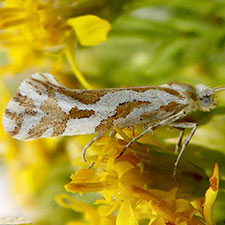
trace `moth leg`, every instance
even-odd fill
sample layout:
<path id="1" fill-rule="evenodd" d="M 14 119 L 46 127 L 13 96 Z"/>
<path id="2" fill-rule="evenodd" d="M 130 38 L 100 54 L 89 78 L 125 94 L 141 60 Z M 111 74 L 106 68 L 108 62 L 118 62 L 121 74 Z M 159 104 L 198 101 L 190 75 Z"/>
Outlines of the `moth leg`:
<path id="1" fill-rule="evenodd" d="M 140 134 L 131 140 L 123 149 L 117 157 L 118 158 L 124 154 L 124 153 L 131 144 L 136 141 L 144 135 L 150 131 L 152 131 L 156 129 L 161 126 L 168 124 L 171 122 L 173 122 L 177 120 L 186 114 L 185 113 L 184 111 L 183 111 L 181 111 L 177 113 L 163 120 L 162 120 L 156 124 L 152 126 L 151 126 L 146 129 Z"/>
<path id="2" fill-rule="evenodd" d="M 85 163 L 86 161 L 86 153 L 88 148 L 96 141 L 106 133 L 107 132 L 102 132 L 100 133 L 93 138 L 88 144 L 86 144 L 82 151 L 82 159 Z M 89 168 L 92 166 L 94 165 L 90 165 Z"/>
<path id="3" fill-rule="evenodd" d="M 87 169 L 91 169 L 95 163 L 93 160 L 88 167 L 87 168 Z"/>
<path id="4" fill-rule="evenodd" d="M 169 125 L 177 128 L 184 128 L 182 129 L 188 128 L 192 128 L 192 129 L 190 133 L 186 139 L 185 139 L 183 143 L 180 151 L 176 160 L 174 164 L 174 172 L 173 174 L 176 180 L 177 167 L 181 157 L 183 153 L 185 148 L 186 148 L 194 134 L 198 126 L 198 125 L 199 124 L 190 122 L 187 122 L 183 123 L 174 123 Z"/>
<path id="5" fill-rule="evenodd" d="M 180 149 L 182 142 L 182 141 L 184 134 L 185 129 L 183 128 L 178 129 L 181 130 L 180 132 L 178 141 L 175 148 L 175 153 L 177 154 L 179 149 Z"/>

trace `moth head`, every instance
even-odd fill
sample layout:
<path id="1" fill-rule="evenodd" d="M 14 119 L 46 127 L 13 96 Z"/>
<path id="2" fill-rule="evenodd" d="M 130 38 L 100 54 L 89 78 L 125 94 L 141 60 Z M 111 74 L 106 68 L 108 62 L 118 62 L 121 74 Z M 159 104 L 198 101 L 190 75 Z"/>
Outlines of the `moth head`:
<path id="1" fill-rule="evenodd" d="M 197 93 L 199 109 L 202 111 L 208 111 L 214 108 L 215 108 L 216 104 L 217 104 L 216 100 L 216 96 L 215 93 L 221 91 L 225 90 L 225 86 L 218 87 L 212 88 L 206 86 L 202 84 L 198 84 L 197 86 L 196 84 L 196 93 Z"/>

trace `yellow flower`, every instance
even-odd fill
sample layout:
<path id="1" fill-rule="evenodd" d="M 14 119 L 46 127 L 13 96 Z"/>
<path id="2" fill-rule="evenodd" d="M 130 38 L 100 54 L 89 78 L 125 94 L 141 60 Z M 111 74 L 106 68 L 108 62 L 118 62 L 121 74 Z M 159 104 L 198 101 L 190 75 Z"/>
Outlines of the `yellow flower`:
<path id="1" fill-rule="evenodd" d="M 74 18 L 68 20 L 68 24 L 72 26 L 80 43 L 84 46 L 94 46 L 107 40 L 107 34 L 110 29 L 110 25 L 107 20 L 103 20 L 96 16 L 90 15 L 86 15 L 88 16 L 82 16 Z"/>
<path id="2" fill-rule="evenodd" d="M 110 26 L 109 22 L 93 15 L 85 15 L 74 17 L 73 16 L 76 12 L 76 8 L 69 3 L 61 5 L 59 1 L 45 1 L 37 0 L 31 1 L 27 0 L 21 1 L 8 1 L 10 0 L 2 2 L 2 8 L 0 8 L 0 30 L 2 31 L 0 35 L 0 45 L 5 47 L 9 61 L 3 72 L 10 71 L 16 73 L 33 66 L 41 65 L 50 72 L 62 72 L 63 66 L 62 68 L 63 63 L 58 63 L 62 60 L 65 53 L 79 81 L 87 88 L 91 88 L 79 71 L 77 67 L 74 55 L 74 42 L 79 41 L 81 45 L 90 46 L 94 46 L 105 41 L 106 41 L 108 32 L 110 30 Z"/>
<path id="3" fill-rule="evenodd" d="M 123 148 L 126 142 L 116 138 L 106 137 L 102 137 L 95 145 L 92 149 L 98 154 L 87 157 L 87 160 L 95 160 L 94 169 L 81 169 L 76 171 L 71 177 L 72 181 L 65 185 L 65 189 L 70 192 L 76 193 L 93 192 L 101 192 L 103 199 L 100 199 L 95 202 L 98 206 L 97 210 L 98 216 L 114 216 L 117 225 L 128 224 L 137 225 L 141 219 L 148 219 L 151 224 L 174 224 L 178 225 L 189 224 L 208 224 L 213 225 L 212 206 L 218 191 L 218 177 L 217 166 L 215 166 L 215 171 L 210 181 L 211 186 L 205 196 L 204 211 L 210 216 L 204 216 L 204 213 L 192 204 L 192 200 L 195 200 L 195 205 L 202 203 L 202 199 L 207 185 L 208 187 L 207 177 L 204 173 L 185 160 L 180 164 L 178 172 L 178 180 L 180 188 L 176 187 L 177 185 L 173 175 L 173 163 L 175 159 L 175 155 L 160 152 L 156 150 L 157 146 L 153 145 L 145 146 L 136 143 L 123 155 L 117 159 L 116 157 Z M 200 214 L 202 219 L 196 216 L 196 214 Z"/>

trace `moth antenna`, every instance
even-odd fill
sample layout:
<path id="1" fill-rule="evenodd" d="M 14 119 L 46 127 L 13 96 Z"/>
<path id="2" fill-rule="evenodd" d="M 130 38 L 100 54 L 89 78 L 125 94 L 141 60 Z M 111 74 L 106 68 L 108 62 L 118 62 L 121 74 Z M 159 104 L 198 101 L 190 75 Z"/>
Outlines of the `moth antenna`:
<path id="1" fill-rule="evenodd" d="M 224 91 L 225 90 L 225 86 L 219 86 L 212 89 L 216 92 Z"/>

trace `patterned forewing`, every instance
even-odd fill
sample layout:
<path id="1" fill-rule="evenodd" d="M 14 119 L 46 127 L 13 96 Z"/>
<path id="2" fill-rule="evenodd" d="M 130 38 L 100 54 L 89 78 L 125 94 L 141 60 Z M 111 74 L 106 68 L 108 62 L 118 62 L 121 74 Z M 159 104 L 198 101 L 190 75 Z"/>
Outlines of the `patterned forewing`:
<path id="1" fill-rule="evenodd" d="M 69 89 L 61 85 L 52 75 L 44 73 L 37 73 L 32 75 L 20 84 L 17 92 L 8 104 L 3 117 L 3 124 L 7 133 L 16 138 L 22 140 L 29 140 L 42 137 L 60 136 L 69 135 L 85 134 L 110 130 L 115 126 L 124 127 L 132 126 L 142 123 L 152 124 L 177 112 L 187 105 L 184 97 L 178 92 L 168 87 L 156 86 L 110 89 L 88 90 L 75 90 Z"/>

